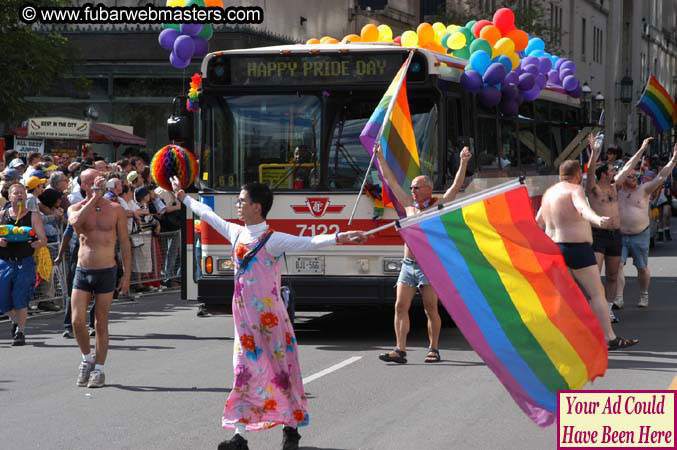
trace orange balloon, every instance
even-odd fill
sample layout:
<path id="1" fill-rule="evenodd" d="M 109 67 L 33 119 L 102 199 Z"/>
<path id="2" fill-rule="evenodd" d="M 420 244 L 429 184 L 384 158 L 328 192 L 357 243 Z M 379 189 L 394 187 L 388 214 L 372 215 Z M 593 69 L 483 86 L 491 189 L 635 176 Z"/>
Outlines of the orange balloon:
<path id="1" fill-rule="evenodd" d="M 423 45 L 422 47 L 431 51 L 443 54 L 446 54 L 446 48 L 434 42 L 433 42 Z"/>
<path id="2" fill-rule="evenodd" d="M 360 36 L 362 42 L 377 42 L 379 36 L 378 27 L 374 24 L 367 24 L 362 28 Z"/>
<path id="3" fill-rule="evenodd" d="M 486 25 L 481 29 L 480 33 L 480 37 L 488 41 L 492 48 L 495 44 L 502 36 L 500 30 L 496 26 L 492 25 Z"/>
<path id="4" fill-rule="evenodd" d="M 348 34 L 350 35 L 346 35 L 342 40 L 343 44 L 344 43 L 361 42 L 361 38 L 359 35 L 355 34 Z"/>
<path id="5" fill-rule="evenodd" d="M 223 0 L 205 0 L 205 6 L 208 7 L 218 7 L 224 9 Z"/>
<path id="6" fill-rule="evenodd" d="M 509 38 L 515 43 L 515 51 L 521 51 L 525 49 L 528 44 L 528 37 L 527 33 L 523 31 L 518 29 L 510 30 L 505 36 Z"/>
<path id="7" fill-rule="evenodd" d="M 321 42 L 320 40 L 315 38 L 311 38 L 306 41 L 306 45 L 320 44 Z"/>
<path id="8" fill-rule="evenodd" d="M 339 42 L 338 40 L 332 37 L 328 36 L 325 36 L 320 39 L 320 43 L 323 44 L 335 44 Z"/>
<path id="9" fill-rule="evenodd" d="M 419 25 L 417 29 L 418 41 L 419 46 L 423 46 L 429 43 L 434 42 L 435 37 L 435 33 L 431 24 L 424 22 Z"/>

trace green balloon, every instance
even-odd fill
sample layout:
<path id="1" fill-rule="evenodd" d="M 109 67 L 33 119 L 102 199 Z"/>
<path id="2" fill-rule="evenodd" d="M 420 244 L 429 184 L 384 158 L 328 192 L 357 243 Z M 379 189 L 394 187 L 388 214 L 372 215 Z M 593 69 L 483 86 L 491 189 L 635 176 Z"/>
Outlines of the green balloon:
<path id="1" fill-rule="evenodd" d="M 467 46 L 459 50 L 454 51 L 454 56 L 460 58 L 467 60 L 470 58 L 470 51 L 468 47 Z"/>
<path id="2" fill-rule="evenodd" d="M 475 25 L 477 21 L 475 20 L 471 20 L 464 26 L 470 30 L 472 30 L 473 26 Z"/>
<path id="3" fill-rule="evenodd" d="M 487 54 L 491 55 L 492 54 L 492 50 L 491 46 L 488 41 L 482 38 L 477 38 L 470 44 L 469 49 L 471 54 L 478 50 L 484 50 Z"/>
<path id="4" fill-rule="evenodd" d="M 203 24 L 203 27 L 201 31 L 197 36 L 198 37 L 207 40 L 211 39 L 211 38 L 213 34 L 213 28 L 211 24 Z"/>
<path id="5" fill-rule="evenodd" d="M 446 48 L 448 48 L 447 41 L 451 35 L 450 33 L 447 33 L 443 35 L 441 39 L 441 45 Z"/>
<path id="6" fill-rule="evenodd" d="M 472 40 L 474 36 L 473 35 L 471 31 L 471 30 L 466 27 L 463 27 L 456 31 L 463 33 L 465 35 L 466 39 L 466 44 L 469 44 Z"/>
<path id="7" fill-rule="evenodd" d="M 165 29 L 174 29 L 178 31 L 180 31 L 180 25 L 178 24 L 162 24 L 162 28 Z"/>
<path id="8" fill-rule="evenodd" d="M 185 7 L 189 7 L 193 5 L 197 6 L 198 7 L 206 7 L 204 0 L 188 0 L 185 5 Z"/>

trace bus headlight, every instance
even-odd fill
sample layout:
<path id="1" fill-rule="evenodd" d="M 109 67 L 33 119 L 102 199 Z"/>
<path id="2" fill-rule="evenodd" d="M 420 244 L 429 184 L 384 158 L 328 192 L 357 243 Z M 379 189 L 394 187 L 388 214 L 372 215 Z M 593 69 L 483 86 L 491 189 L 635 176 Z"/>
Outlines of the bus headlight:
<path id="1" fill-rule="evenodd" d="M 383 273 L 400 273 L 402 263 L 401 258 L 383 258 Z"/>
<path id="2" fill-rule="evenodd" d="M 218 271 L 221 272 L 231 272 L 234 270 L 234 266 L 232 258 L 227 258 L 225 259 L 218 259 L 217 262 Z"/>

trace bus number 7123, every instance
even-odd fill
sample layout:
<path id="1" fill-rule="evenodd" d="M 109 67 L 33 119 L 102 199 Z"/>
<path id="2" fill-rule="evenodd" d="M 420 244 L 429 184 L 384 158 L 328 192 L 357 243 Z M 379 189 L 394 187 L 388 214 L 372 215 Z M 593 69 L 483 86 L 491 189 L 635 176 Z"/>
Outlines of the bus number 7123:
<path id="1" fill-rule="evenodd" d="M 339 225 L 335 224 L 325 225 L 327 224 L 314 224 L 310 225 L 300 224 L 295 226 L 300 229 L 299 236 L 312 236 L 324 234 L 332 234 L 339 233 L 340 229 Z"/>

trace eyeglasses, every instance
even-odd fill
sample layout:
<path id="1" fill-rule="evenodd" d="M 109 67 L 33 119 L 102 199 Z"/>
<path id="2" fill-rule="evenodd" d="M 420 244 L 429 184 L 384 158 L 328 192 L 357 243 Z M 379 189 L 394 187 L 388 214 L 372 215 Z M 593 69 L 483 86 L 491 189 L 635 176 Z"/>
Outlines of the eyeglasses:
<path id="1" fill-rule="evenodd" d="M 413 191 L 426 188 L 429 186 L 425 186 L 425 185 L 423 186 L 412 186 L 409 188 Z"/>
<path id="2" fill-rule="evenodd" d="M 245 199 L 238 198 L 235 203 L 237 207 L 248 204 L 248 201 Z"/>

